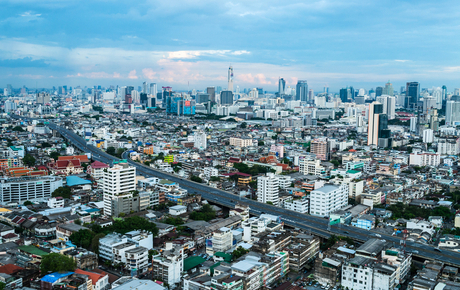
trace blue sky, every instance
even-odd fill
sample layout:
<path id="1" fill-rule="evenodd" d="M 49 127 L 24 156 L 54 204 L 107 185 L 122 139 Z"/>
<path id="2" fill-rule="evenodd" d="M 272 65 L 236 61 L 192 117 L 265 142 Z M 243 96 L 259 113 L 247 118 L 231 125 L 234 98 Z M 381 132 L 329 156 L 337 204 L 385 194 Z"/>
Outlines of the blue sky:
<path id="1" fill-rule="evenodd" d="M 44 87 L 64 85 L 140 85 L 143 81 L 156 82 L 161 86 L 168 85 L 178 89 L 194 88 L 203 89 L 207 86 L 226 86 L 227 69 L 230 64 L 234 67 L 235 84 L 243 88 L 262 87 L 267 90 L 275 90 L 278 77 L 284 77 L 292 87 L 298 79 L 306 79 L 310 87 L 319 92 L 327 83 L 333 92 L 346 85 L 369 89 L 390 80 L 397 89 L 408 81 L 419 81 L 422 87 L 429 88 L 446 84 L 449 91 L 460 86 L 460 9 L 458 1 L 376 1 L 362 0 L 274 1 L 270 0 L 236 1 L 185 0 L 169 1 L 140 0 L 136 1 L 101 0 L 0 0 L 0 87 L 10 83 L 14 86 Z"/>

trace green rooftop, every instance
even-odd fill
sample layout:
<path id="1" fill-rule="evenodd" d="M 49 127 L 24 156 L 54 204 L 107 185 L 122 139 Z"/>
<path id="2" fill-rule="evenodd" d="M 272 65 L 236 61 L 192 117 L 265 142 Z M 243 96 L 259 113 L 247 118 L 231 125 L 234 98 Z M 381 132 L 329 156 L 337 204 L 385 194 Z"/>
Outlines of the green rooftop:
<path id="1" fill-rule="evenodd" d="M 10 146 L 10 148 L 14 151 L 19 151 L 23 149 L 15 146 Z"/>
<path id="2" fill-rule="evenodd" d="M 30 245 L 26 246 L 20 246 L 17 248 L 24 252 L 29 254 L 36 255 L 42 257 L 46 255 L 48 255 L 48 253 L 34 246 Z"/>
<path id="3" fill-rule="evenodd" d="M 163 185 L 164 184 L 174 184 L 175 182 L 165 179 L 163 179 L 158 182 Z"/>
<path id="4" fill-rule="evenodd" d="M 354 170 L 348 170 L 347 173 L 351 174 L 355 174 L 360 173 L 360 171 Z"/>
<path id="5" fill-rule="evenodd" d="M 222 252 L 217 252 L 213 255 L 219 257 L 220 257 L 224 259 L 224 261 L 229 263 L 231 262 L 233 257 L 232 256 L 232 255 Z"/>
<path id="6" fill-rule="evenodd" d="M 205 259 L 199 256 L 193 256 L 186 258 L 184 261 L 183 271 L 185 271 L 185 272 L 201 264 L 206 261 Z"/>

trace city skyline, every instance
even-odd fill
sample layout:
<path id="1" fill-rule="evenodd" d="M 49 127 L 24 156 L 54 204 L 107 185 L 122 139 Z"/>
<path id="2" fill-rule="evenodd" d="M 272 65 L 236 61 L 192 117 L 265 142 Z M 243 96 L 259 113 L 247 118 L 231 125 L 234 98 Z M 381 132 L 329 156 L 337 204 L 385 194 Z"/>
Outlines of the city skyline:
<path id="1" fill-rule="evenodd" d="M 326 83 L 333 92 L 347 86 L 370 88 L 383 85 L 389 79 L 396 88 L 414 81 L 419 82 L 423 88 L 446 86 L 451 90 L 459 86 L 460 70 L 458 53 L 455 47 L 459 24 L 458 15 L 450 9 L 452 1 L 433 3 L 429 1 L 418 1 L 416 6 L 409 2 L 371 3 L 364 1 L 320 1 L 281 3 L 276 1 L 247 3 L 240 1 L 218 3 L 181 1 L 172 3 L 145 1 L 135 5 L 114 1 L 97 1 L 88 6 L 75 1 L 58 2 L 53 0 L 40 1 L 5 1 L 0 24 L 0 84 L 14 86 L 45 87 L 64 85 L 136 85 L 144 81 L 173 86 L 178 89 L 203 88 L 210 86 L 226 86 L 228 82 L 227 70 L 230 65 L 234 68 L 234 88 L 262 87 L 270 91 L 276 91 L 279 77 L 286 79 L 286 86 L 295 87 L 297 80 L 307 80 L 309 87 L 318 92 Z"/>

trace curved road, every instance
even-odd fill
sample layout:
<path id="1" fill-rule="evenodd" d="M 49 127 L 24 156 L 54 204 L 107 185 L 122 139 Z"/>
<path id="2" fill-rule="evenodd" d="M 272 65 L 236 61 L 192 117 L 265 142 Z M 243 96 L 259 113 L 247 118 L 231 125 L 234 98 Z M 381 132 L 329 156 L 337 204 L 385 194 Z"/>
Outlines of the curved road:
<path id="1" fill-rule="evenodd" d="M 257 201 L 245 198 L 241 198 L 231 193 L 187 180 L 174 175 L 159 171 L 132 161 L 128 160 L 129 163 L 136 167 L 137 172 L 147 177 L 152 176 L 177 182 L 191 193 L 201 194 L 203 198 L 222 205 L 232 208 L 237 202 L 250 206 L 251 213 L 257 215 L 264 213 L 280 216 L 282 221 L 287 225 L 309 231 L 313 234 L 326 238 L 333 234 L 335 235 L 346 236 L 358 241 L 364 242 L 371 238 L 377 238 L 374 233 L 366 230 L 344 225 L 333 225 L 329 232 L 327 228 L 328 219 L 320 218 L 257 202 Z M 445 263 L 453 266 L 460 267 L 460 253 L 446 250 L 439 252 L 432 246 L 408 241 L 406 244 L 406 250 L 415 256 L 427 259 L 436 260 L 440 260 Z M 85 140 L 71 131 L 61 127 L 51 122 L 48 126 L 55 130 L 81 150 L 92 154 L 93 159 L 109 164 L 119 159 L 100 150 L 94 146 L 87 144 Z M 397 247 L 402 241 L 400 238 L 383 234 L 382 237 L 377 237 L 392 243 Z M 126 159 L 128 152 L 124 152 L 123 156 Z M 19 116 L 13 117 L 19 120 Z"/>

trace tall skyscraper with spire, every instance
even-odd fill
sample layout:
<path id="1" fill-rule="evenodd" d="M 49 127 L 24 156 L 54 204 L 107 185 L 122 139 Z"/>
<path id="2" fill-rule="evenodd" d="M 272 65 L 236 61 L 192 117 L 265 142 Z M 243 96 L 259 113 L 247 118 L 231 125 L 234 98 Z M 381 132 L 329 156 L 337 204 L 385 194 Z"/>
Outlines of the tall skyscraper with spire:
<path id="1" fill-rule="evenodd" d="M 233 68 L 231 65 L 228 70 L 228 91 L 234 92 L 233 91 Z"/>
<path id="2" fill-rule="evenodd" d="M 279 81 L 279 91 L 278 89 L 279 96 L 283 95 L 285 94 L 286 84 L 286 80 L 285 82 L 284 78 L 280 78 Z M 308 89 L 307 87 L 307 91 L 308 93 Z"/>

